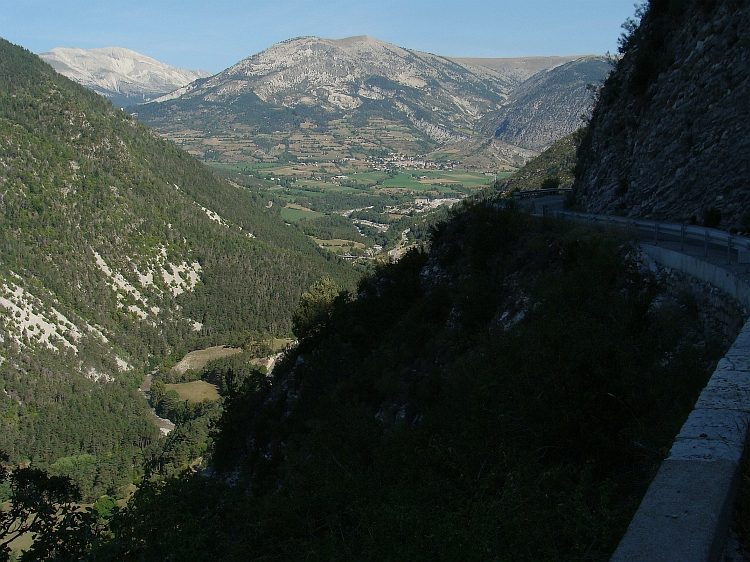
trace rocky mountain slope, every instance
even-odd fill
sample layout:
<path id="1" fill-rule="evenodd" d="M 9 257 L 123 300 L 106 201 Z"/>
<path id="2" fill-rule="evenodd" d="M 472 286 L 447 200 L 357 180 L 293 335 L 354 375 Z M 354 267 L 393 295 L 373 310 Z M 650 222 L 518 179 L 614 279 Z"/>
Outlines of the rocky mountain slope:
<path id="1" fill-rule="evenodd" d="M 327 258 L 306 237 L 286 227 L 267 200 L 223 180 L 94 93 L 59 74 L 33 54 L 0 39 L 0 369 L 0 447 L 15 463 L 27 458 L 44 463 L 69 454 L 98 454 L 110 448 L 100 440 L 131 441 L 110 428 L 91 428 L 92 410 L 71 397 L 76 394 L 122 391 L 114 405 L 102 398 L 102 419 L 130 407 L 140 374 L 180 348 L 214 339 L 215 343 L 241 342 L 251 332 L 284 333 L 290 329 L 292 312 L 302 291 L 323 274 L 352 286 L 358 274 L 349 266 Z"/>
<path id="2" fill-rule="evenodd" d="M 507 143 L 541 152 L 555 141 L 577 129 L 582 125 L 585 117 L 589 115 L 594 101 L 590 86 L 597 85 L 612 70 L 609 62 L 605 57 L 591 56 L 579 58 L 549 70 L 543 70 L 531 76 L 511 92 L 506 103 L 498 112 L 497 117 L 492 121 L 496 124 L 495 137 Z"/>
<path id="3" fill-rule="evenodd" d="M 133 109 L 136 117 L 203 158 L 209 149 L 220 160 L 259 158 L 258 151 L 274 154 L 274 147 L 288 144 L 288 135 L 300 131 L 322 146 L 343 136 L 360 136 L 342 131 L 358 131 L 384 122 L 390 134 L 380 134 L 375 142 L 365 142 L 357 149 L 365 155 L 398 153 L 423 154 L 448 143 L 489 136 L 495 131 L 486 125 L 504 105 L 527 113 L 529 104 L 557 106 L 556 112 L 538 111 L 516 128 L 540 129 L 526 137 L 518 134 L 500 139 L 526 150 L 535 150 L 577 128 L 577 124 L 559 118 L 558 112 L 579 115 L 591 96 L 579 84 L 584 77 L 598 83 L 607 73 L 597 57 L 533 59 L 456 59 L 405 49 L 365 36 L 337 40 L 303 37 L 279 43 L 206 80 L 200 80 L 144 106 Z M 517 99 L 511 96 L 526 79 L 541 72 L 549 76 L 529 85 Z M 230 157 L 229 145 L 236 150 Z M 236 151 L 241 146 L 243 156 Z"/>
<path id="4" fill-rule="evenodd" d="M 119 47 L 110 47 L 87 50 L 83 49 L 58 47 L 38 55 L 60 73 L 109 99 L 117 108 L 146 102 L 177 89 L 197 79 L 208 77 L 210 73 L 200 70 L 189 70 L 172 67 L 131 50 Z"/>
<path id="5" fill-rule="evenodd" d="M 549 57 L 492 58 L 463 58 L 447 57 L 455 62 L 468 68 L 478 68 L 494 72 L 519 84 L 536 74 L 543 71 L 549 71 L 561 65 L 577 60 L 580 56 L 551 56 Z"/>
<path id="6" fill-rule="evenodd" d="M 750 42 L 750 4 L 735 0 L 652 0 L 640 23 L 623 41 L 624 55 L 602 89 L 578 157 L 576 188 L 581 203 L 592 211 L 685 222 L 703 222 L 723 228 L 750 231 L 750 190 L 747 183 L 750 170 Z"/>

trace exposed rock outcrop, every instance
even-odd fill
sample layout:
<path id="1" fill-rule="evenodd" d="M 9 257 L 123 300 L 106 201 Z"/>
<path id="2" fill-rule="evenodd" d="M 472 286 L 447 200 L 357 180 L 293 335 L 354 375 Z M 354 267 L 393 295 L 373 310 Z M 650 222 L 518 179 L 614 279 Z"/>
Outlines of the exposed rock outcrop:
<path id="1" fill-rule="evenodd" d="M 210 157 L 230 161 L 254 160 L 258 149 L 279 146 L 279 138 L 259 138 L 279 131 L 286 135 L 303 134 L 308 144 L 316 146 L 315 157 L 336 152 L 378 155 L 393 153 L 423 156 L 442 146 L 490 140 L 502 123 L 504 130 L 497 135 L 498 144 L 484 146 L 489 149 L 478 155 L 470 148 L 473 166 L 486 161 L 488 170 L 521 165 L 532 155 L 580 126 L 580 114 L 588 111 L 592 99 L 586 85 L 600 82 L 610 69 L 602 57 L 591 56 L 506 59 L 457 59 L 406 49 L 366 36 L 337 39 L 301 37 L 284 41 L 241 61 L 207 80 L 198 81 L 137 108 L 134 115 L 168 138 L 180 142 L 200 131 L 200 138 L 180 145 L 199 157 L 206 157 L 210 145 Z M 291 150 L 299 158 L 309 158 L 311 153 Z M 342 125 L 356 132 L 342 136 Z M 464 147 L 459 146 L 460 156 L 465 156 Z M 497 154 L 500 145 L 506 154 Z"/>
<path id="2" fill-rule="evenodd" d="M 652 0 L 639 25 L 623 42 L 624 55 L 600 92 L 587 135 L 578 154 L 576 190 L 580 202 L 591 211 L 655 219 L 705 223 L 725 229 L 750 230 L 750 41 L 750 3 L 735 0 Z"/>
<path id="3" fill-rule="evenodd" d="M 582 118 L 588 117 L 594 100 L 590 92 L 591 86 L 599 83 L 610 72 L 606 57 L 596 56 L 585 56 L 552 69 L 540 71 L 511 92 L 507 104 L 497 113 L 495 137 L 510 144 L 538 151 L 544 150 L 555 141 L 582 126 Z"/>

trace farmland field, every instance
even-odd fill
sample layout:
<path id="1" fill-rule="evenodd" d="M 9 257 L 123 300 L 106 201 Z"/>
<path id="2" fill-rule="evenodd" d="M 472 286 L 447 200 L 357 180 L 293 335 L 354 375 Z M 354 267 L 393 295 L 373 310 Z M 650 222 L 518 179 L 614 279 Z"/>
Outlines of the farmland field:
<path id="1" fill-rule="evenodd" d="M 186 383 L 174 384 L 166 384 L 166 391 L 175 390 L 178 394 L 181 401 L 187 400 L 194 403 L 198 403 L 204 400 L 218 400 L 220 396 L 216 385 L 211 384 L 205 381 L 200 380 Z"/>
<path id="2" fill-rule="evenodd" d="M 232 348 L 224 346 L 216 346 L 201 350 L 193 351 L 186 354 L 181 361 L 176 364 L 173 368 L 177 373 L 183 373 L 189 369 L 198 370 L 203 369 L 209 361 L 236 354 L 243 350 L 236 348 Z"/>
<path id="3" fill-rule="evenodd" d="M 323 214 L 301 206 L 289 203 L 281 211 L 281 218 L 288 222 L 295 222 L 304 219 L 308 219 L 323 216 Z"/>
<path id="4" fill-rule="evenodd" d="M 443 169 L 414 160 L 398 160 L 399 156 L 390 155 L 388 163 L 383 160 L 345 157 L 325 161 L 292 161 L 273 164 L 259 162 L 209 163 L 213 168 L 233 181 L 268 198 L 267 206 L 288 224 L 301 229 L 323 249 L 339 255 L 352 253 L 360 263 L 373 259 L 380 253 L 387 253 L 401 243 L 400 232 L 409 229 L 413 244 L 426 242 L 429 234 L 429 224 L 441 216 L 440 206 L 453 204 L 463 198 L 490 187 L 498 179 L 503 179 L 513 173 L 504 171 L 483 172 L 464 169 L 453 169 L 454 164 L 446 162 Z M 334 130 L 325 142 L 337 143 L 352 134 L 342 122 L 342 131 Z M 296 134 L 289 140 L 299 144 L 306 141 L 305 134 Z M 341 216 L 350 221 L 361 237 L 343 223 Z M 393 231 L 387 231 L 390 224 Z"/>

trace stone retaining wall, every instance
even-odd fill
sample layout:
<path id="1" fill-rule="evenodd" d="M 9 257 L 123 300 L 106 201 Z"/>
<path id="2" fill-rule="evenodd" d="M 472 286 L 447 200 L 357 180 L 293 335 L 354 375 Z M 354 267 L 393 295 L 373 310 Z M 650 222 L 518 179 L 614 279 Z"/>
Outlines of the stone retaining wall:
<path id="1" fill-rule="evenodd" d="M 669 456 L 662 464 L 610 562 L 655 561 L 671 562 L 712 561 L 719 560 L 728 533 L 750 418 L 750 323 L 746 323 L 730 349 L 721 360 L 693 410 L 674 442 Z M 644 252 L 663 265 L 680 271 L 720 287 L 748 308 L 750 304 L 750 288 L 722 268 L 676 252 L 652 246 L 642 246 Z"/>

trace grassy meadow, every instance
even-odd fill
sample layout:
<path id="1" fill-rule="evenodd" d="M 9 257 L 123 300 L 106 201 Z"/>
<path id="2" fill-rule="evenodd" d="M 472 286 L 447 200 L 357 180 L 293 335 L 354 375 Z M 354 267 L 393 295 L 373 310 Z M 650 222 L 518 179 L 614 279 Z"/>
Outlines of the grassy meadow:
<path id="1" fill-rule="evenodd" d="M 181 401 L 189 401 L 193 403 L 199 403 L 205 400 L 218 400 L 220 396 L 217 386 L 201 380 L 191 382 L 175 384 L 169 384 L 165 385 L 166 391 L 173 390 L 177 392 Z"/>

